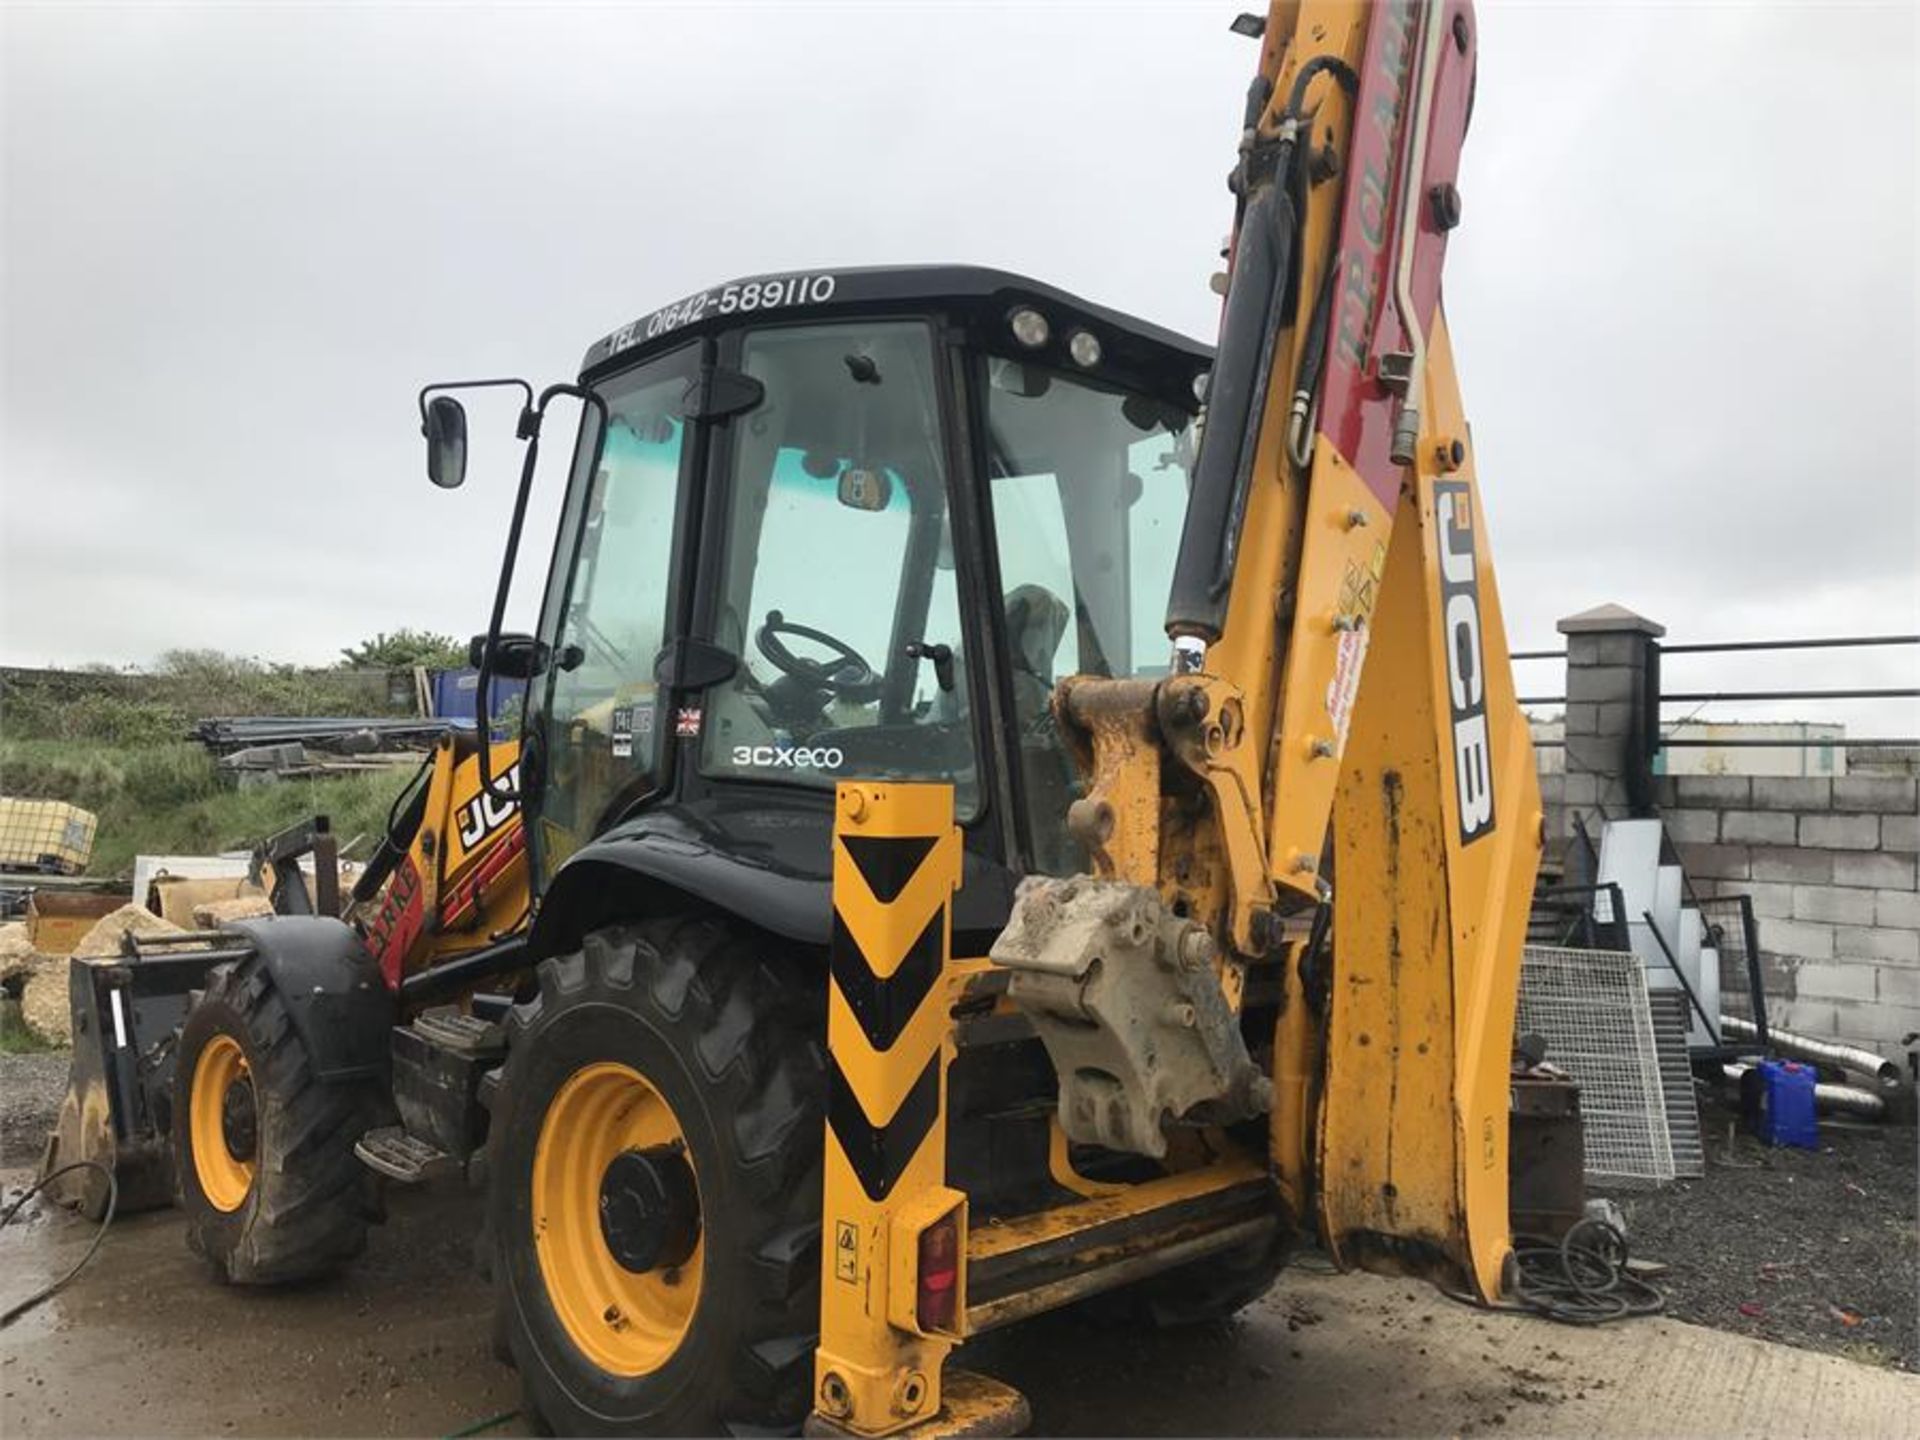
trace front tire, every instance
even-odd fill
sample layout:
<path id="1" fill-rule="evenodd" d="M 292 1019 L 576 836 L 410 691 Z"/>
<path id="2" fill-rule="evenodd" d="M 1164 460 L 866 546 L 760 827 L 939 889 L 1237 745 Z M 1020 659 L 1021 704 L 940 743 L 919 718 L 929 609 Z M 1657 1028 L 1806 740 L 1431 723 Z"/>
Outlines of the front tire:
<path id="1" fill-rule="evenodd" d="M 810 1407 L 812 1352 L 817 1341 L 824 1076 L 824 996 L 719 921 L 680 919 L 595 931 L 580 951 L 540 965 L 537 997 L 513 1010 L 508 1055 L 492 1104 L 487 1172 L 499 1327 L 522 1378 L 529 1409 L 554 1433 L 710 1434 L 733 1428 L 796 1426 Z"/>
<path id="2" fill-rule="evenodd" d="M 320 1082 L 281 998 L 256 959 L 218 968 L 182 1026 L 176 1052 L 173 1121 L 179 1203 L 187 1215 L 189 1244 L 229 1283 L 277 1285 L 338 1270 L 364 1249 L 368 1221 L 378 1216 L 377 1182 L 354 1155 L 354 1143 L 377 1119 L 378 1091 L 370 1082 Z"/>

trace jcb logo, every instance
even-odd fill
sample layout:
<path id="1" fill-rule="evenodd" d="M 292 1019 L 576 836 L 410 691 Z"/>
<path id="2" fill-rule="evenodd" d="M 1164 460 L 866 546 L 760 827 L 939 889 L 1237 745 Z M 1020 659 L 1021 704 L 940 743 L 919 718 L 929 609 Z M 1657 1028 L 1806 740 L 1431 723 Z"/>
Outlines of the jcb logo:
<path id="1" fill-rule="evenodd" d="M 506 823 L 518 813 L 520 807 L 516 801 L 498 801 L 484 789 L 460 810 L 458 817 L 458 834 L 463 847 L 470 852 L 483 839 Z M 519 767 L 516 762 L 499 779 L 505 787 L 517 791 L 519 783 Z"/>
<path id="2" fill-rule="evenodd" d="M 1462 844 L 1470 843 L 1493 828 L 1495 815 L 1476 561 L 1475 523 L 1469 486 L 1459 481 L 1437 481 L 1434 486 L 1443 619 L 1443 642 L 1446 649 L 1456 788 Z"/>

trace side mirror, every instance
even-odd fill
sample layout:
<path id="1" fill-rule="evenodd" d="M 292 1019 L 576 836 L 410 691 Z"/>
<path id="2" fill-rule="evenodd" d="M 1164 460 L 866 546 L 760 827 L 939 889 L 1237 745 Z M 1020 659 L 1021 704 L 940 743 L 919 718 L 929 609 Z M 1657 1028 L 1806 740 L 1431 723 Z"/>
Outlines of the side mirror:
<path id="1" fill-rule="evenodd" d="M 428 477 L 435 486 L 449 490 L 457 488 L 464 482 L 467 453 L 467 427 L 464 409 L 457 399 L 443 395 L 430 400 L 426 408 L 423 432 L 428 444 Z"/>
<path id="2" fill-rule="evenodd" d="M 528 634 L 505 633 L 496 637 L 491 653 L 491 673 L 498 678 L 529 680 L 544 671 L 548 657 L 547 647 Z M 469 665 L 479 669 L 487 657 L 487 635 L 474 636 L 469 645 Z"/>

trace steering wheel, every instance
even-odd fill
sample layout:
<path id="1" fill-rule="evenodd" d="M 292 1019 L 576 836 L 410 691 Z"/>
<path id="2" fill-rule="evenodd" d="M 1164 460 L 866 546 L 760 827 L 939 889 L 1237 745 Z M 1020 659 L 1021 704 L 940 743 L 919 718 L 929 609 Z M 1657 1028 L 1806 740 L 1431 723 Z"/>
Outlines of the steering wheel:
<path id="1" fill-rule="evenodd" d="M 847 643 L 819 629 L 788 621 L 779 610 L 771 610 L 755 634 L 755 645 L 763 657 L 783 674 L 804 685 L 860 704 L 878 697 L 882 682 L 869 663 Z M 792 636 L 818 645 L 832 652 L 831 658 L 820 661 L 792 654 L 781 637 Z"/>

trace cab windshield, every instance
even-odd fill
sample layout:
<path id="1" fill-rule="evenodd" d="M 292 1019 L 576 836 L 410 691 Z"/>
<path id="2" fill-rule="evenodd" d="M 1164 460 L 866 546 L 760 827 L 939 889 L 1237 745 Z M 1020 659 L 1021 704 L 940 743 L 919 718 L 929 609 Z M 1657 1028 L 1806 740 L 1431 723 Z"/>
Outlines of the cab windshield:
<path id="1" fill-rule="evenodd" d="M 748 333 L 740 366 L 765 387 L 761 404 L 732 423 L 732 451 L 724 479 L 727 525 L 716 642 L 739 658 L 734 678 L 708 692 L 701 757 L 706 774 L 826 789 L 843 776 L 948 780 L 956 786 L 956 814 L 965 819 L 976 809 L 977 775 L 968 711 L 959 603 L 948 526 L 948 492 L 931 334 L 925 324 L 904 322 L 785 327 Z"/>

